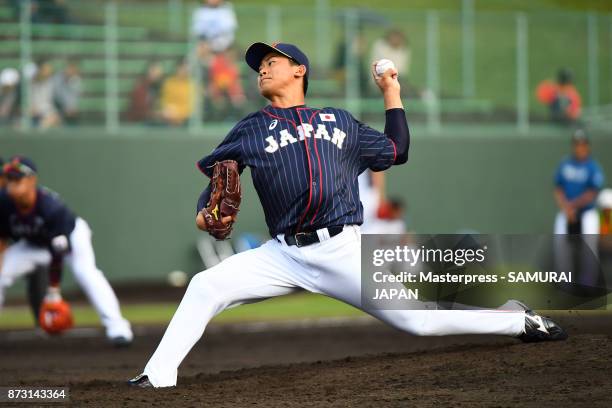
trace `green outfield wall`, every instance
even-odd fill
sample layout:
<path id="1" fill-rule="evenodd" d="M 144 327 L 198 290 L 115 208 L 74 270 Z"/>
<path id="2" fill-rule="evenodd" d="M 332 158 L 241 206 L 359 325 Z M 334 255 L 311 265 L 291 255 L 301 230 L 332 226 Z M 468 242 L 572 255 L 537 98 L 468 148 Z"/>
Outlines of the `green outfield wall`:
<path id="1" fill-rule="evenodd" d="M 177 269 L 192 273 L 203 268 L 194 244 L 198 235 L 194 225 L 196 199 L 208 180 L 196 170 L 195 161 L 213 148 L 223 135 L 223 128 L 197 137 L 178 131 L 153 130 L 135 135 L 110 136 L 100 131 L 71 131 L 25 135 L 5 132 L 0 136 L 0 155 L 26 154 L 39 164 L 41 182 L 60 193 L 73 209 L 90 223 L 99 265 L 113 282 L 164 279 L 168 272 Z M 465 229 L 489 233 L 551 232 L 555 208 L 552 193 L 552 179 L 556 165 L 569 148 L 566 131 L 550 131 L 528 137 L 513 136 L 512 131 L 496 136 L 466 132 L 460 135 L 450 132 L 442 136 L 420 136 L 418 129 L 414 132 L 409 164 L 388 171 L 388 194 L 404 197 L 410 208 L 407 217 L 411 229 L 421 233 L 450 233 Z M 247 170 L 243 176 L 244 196 L 236 232 L 250 231 L 267 235 L 262 211 Z M 595 136 L 593 142 L 595 155 L 604 168 L 609 180 L 612 175 L 612 137 Z M 67 283 L 71 285 L 72 277 L 67 273 Z"/>

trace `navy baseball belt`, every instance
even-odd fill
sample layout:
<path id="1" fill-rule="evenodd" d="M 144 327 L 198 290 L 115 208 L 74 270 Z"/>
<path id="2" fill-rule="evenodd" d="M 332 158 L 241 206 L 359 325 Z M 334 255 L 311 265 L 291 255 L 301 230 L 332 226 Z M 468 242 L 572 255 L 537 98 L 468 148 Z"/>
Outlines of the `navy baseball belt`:
<path id="1" fill-rule="evenodd" d="M 294 234 L 285 234 L 284 237 L 285 242 L 290 246 L 294 245 L 298 247 L 306 246 L 320 242 L 320 238 L 316 230 L 311 232 L 302 232 Z M 344 226 L 332 226 L 326 228 L 329 234 L 330 238 L 337 235 L 343 231 Z"/>

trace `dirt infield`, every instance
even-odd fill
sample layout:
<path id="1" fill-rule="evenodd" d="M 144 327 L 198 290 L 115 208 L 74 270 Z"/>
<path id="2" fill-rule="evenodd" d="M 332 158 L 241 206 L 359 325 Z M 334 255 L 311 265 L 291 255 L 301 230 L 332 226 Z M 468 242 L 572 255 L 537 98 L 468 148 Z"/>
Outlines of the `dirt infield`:
<path id="1" fill-rule="evenodd" d="M 571 338 L 566 342 L 542 344 L 523 344 L 512 339 L 491 336 L 479 337 L 472 336 L 429 338 L 417 338 L 369 321 L 325 327 L 281 327 L 273 329 L 229 326 L 211 326 L 205 337 L 206 341 L 197 345 L 181 367 L 178 388 L 166 390 L 135 390 L 127 387 L 123 381 L 139 372 L 160 339 L 161 329 L 147 330 L 130 349 L 114 350 L 101 338 L 7 338 L 7 333 L 0 333 L 0 386 L 39 386 L 50 385 L 70 387 L 72 404 L 79 406 L 229 407 L 376 406 L 463 406 L 468 407 L 571 406 L 612 407 L 612 322 L 607 318 L 572 314 L 559 319 L 569 328 Z"/>

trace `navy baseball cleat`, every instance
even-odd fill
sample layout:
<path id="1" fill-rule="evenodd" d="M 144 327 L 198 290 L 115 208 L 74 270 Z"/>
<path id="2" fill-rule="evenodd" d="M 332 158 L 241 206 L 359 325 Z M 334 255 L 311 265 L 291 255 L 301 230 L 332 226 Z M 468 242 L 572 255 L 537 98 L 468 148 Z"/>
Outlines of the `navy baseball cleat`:
<path id="1" fill-rule="evenodd" d="M 517 337 L 524 342 L 558 341 L 567 339 L 568 337 L 567 333 L 556 323 L 549 318 L 538 315 L 525 304 L 517 300 L 512 299 L 505 303 L 500 309 L 507 310 L 525 310 L 525 325 L 524 332 Z"/>
<path id="2" fill-rule="evenodd" d="M 149 380 L 147 375 L 143 374 L 141 374 L 130 380 L 129 379 L 128 384 L 129 386 L 141 388 L 153 388 L 153 386 Z"/>
<path id="3" fill-rule="evenodd" d="M 554 341 L 567 339 L 567 333 L 556 323 L 546 316 L 541 316 L 529 310 L 525 312 L 525 332 L 518 337 L 526 343 L 532 343 L 538 341 Z"/>
<path id="4" fill-rule="evenodd" d="M 556 341 L 566 340 L 568 337 L 567 333 L 556 323 L 552 320 L 550 318 L 541 316 L 530 310 L 525 310 L 525 331 L 518 337 L 524 342 Z"/>

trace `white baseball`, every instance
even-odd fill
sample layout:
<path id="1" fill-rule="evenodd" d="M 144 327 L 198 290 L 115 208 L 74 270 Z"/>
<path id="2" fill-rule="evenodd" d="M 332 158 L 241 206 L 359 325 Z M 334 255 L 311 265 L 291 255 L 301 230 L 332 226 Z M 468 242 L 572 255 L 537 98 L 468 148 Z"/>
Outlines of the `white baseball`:
<path id="1" fill-rule="evenodd" d="M 173 287 L 185 287 L 188 281 L 188 274 L 182 271 L 176 270 L 171 272 L 170 272 L 167 277 L 168 284 Z"/>
<path id="2" fill-rule="evenodd" d="M 376 73 L 378 76 L 382 76 L 388 69 L 395 69 L 395 65 L 394 64 L 391 60 L 387 59 L 380 59 L 376 64 L 375 69 Z"/>

